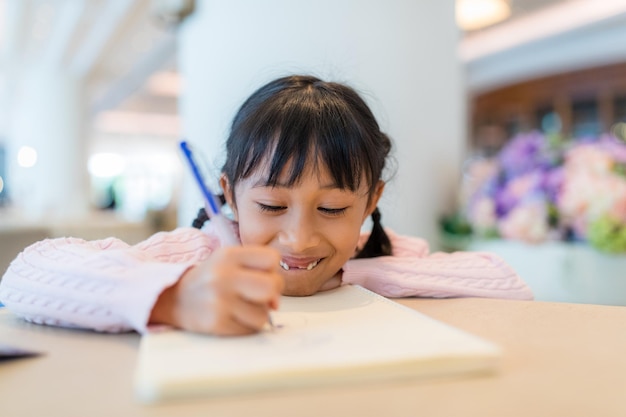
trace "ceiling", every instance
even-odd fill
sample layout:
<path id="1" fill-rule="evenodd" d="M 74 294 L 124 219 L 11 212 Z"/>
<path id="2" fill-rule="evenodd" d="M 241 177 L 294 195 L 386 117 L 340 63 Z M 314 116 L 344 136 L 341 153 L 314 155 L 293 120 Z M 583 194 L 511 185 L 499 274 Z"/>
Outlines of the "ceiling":
<path id="1" fill-rule="evenodd" d="M 508 0 L 511 10 L 511 14 L 509 18 L 501 22 L 491 26 L 490 27 L 472 31 L 472 33 L 487 29 L 499 25 L 503 24 L 511 20 L 519 18 L 556 4 L 565 3 L 572 0 Z"/>
<path id="2" fill-rule="evenodd" d="M 156 7 L 166 2 L 149 0 L 0 0 L 0 63 L 0 94 L 9 97 L 18 88 L 22 73 L 28 68 L 46 65 L 58 68 L 84 80 L 86 105 L 92 114 L 109 109 L 122 109 L 133 112 L 142 112 L 162 114 L 176 114 L 176 100 L 178 81 L 175 70 L 176 47 L 175 34 L 158 15 Z"/>
<path id="3" fill-rule="evenodd" d="M 536 11 L 550 5 L 557 3 L 564 3 L 570 0 L 511 0 L 510 3 L 511 7 L 512 17 L 519 17 L 525 14 Z"/>
<path id="4" fill-rule="evenodd" d="M 19 74 L 28 66 L 52 65 L 69 72 L 85 80 L 86 103 L 92 114 L 111 109 L 169 115 L 177 114 L 176 99 L 180 82 L 176 75 L 176 44 L 173 29 L 167 26 L 157 12 L 173 5 L 179 8 L 194 2 L 187 0 L 0 0 L 0 37 L 0 96 L 8 97 L 19 84 Z M 568 0 L 511 0 L 512 16 L 509 20 L 534 12 L 549 5 L 566 2 Z M 156 74 L 157 78 L 147 81 Z"/>

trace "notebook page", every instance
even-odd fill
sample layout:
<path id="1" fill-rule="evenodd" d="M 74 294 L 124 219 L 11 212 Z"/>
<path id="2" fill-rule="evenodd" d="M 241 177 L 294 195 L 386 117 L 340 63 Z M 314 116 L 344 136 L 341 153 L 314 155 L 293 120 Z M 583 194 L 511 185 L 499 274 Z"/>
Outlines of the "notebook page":
<path id="1" fill-rule="evenodd" d="M 218 395 L 257 390 L 404 377 L 492 370 L 500 350 L 492 344 L 447 325 L 357 286 L 348 285 L 309 297 L 282 297 L 280 310 L 272 314 L 276 329 L 267 329 L 259 334 L 228 338 L 200 335 L 176 330 L 145 335 L 141 342 L 136 382 L 137 391 L 141 400 L 152 401 L 164 398 L 191 395 Z"/>

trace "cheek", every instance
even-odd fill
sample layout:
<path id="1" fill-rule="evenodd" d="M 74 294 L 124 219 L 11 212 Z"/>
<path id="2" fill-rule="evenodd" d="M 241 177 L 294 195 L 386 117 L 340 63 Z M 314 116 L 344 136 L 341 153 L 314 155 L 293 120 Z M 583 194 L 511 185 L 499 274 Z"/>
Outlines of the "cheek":
<path id="1" fill-rule="evenodd" d="M 339 266 L 343 265 L 347 261 L 354 256 L 357 250 L 358 242 L 358 234 L 353 234 L 348 238 L 347 236 L 340 242 L 335 241 L 333 246 L 336 250 L 337 262 L 339 262 Z"/>
<path id="2" fill-rule="evenodd" d="M 328 230 L 327 236 L 331 237 L 334 246 L 342 251 L 348 252 L 351 254 L 356 249 L 361 232 L 362 222 L 360 216 L 355 217 L 355 218 L 331 225 Z"/>
<path id="3" fill-rule="evenodd" d="M 259 244 L 266 244 L 271 234 L 270 228 L 267 220 L 261 219 L 258 213 L 244 210 L 239 211 L 239 232 L 242 244 L 246 245 Z"/>

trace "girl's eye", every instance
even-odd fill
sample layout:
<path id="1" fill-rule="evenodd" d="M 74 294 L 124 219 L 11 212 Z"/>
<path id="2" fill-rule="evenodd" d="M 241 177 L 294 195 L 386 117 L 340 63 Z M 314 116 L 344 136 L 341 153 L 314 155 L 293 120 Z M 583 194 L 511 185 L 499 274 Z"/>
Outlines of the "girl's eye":
<path id="1" fill-rule="evenodd" d="M 260 203 L 257 203 L 261 211 L 264 212 L 276 213 L 282 211 L 286 209 L 286 207 L 282 206 L 276 206 L 268 205 Z"/>
<path id="2" fill-rule="evenodd" d="M 345 213 L 347 209 L 347 207 L 341 208 L 327 208 L 321 207 L 317 209 L 319 210 L 325 214 L 333 216 L 339 216 Z"/>

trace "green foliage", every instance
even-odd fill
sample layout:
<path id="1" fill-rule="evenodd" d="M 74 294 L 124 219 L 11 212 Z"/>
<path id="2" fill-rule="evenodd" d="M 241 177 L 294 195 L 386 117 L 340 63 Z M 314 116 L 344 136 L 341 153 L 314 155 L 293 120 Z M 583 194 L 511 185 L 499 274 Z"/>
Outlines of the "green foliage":
<path id="1" fill-rule="evenodd" d="M 451 235 L 466 236 L 471 235 L 473 231 L 471 225 L 464 215 L 459 213 L 455 213 L 451 215 L 443 216 L 440 220 L 440 226 L 442 231 Z"/>
<path id="2" fill-rule="evenodd" d="M 595 247 L 603 251 L 614 253 L 626 253 L 626 225 L 608 216 L 603 216 L 591 223 L 588 232 L 588 238 L 590 243 Z"/>

